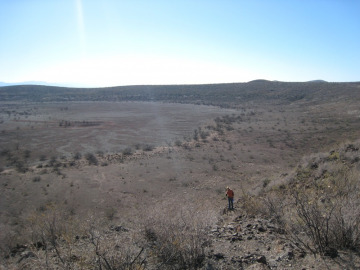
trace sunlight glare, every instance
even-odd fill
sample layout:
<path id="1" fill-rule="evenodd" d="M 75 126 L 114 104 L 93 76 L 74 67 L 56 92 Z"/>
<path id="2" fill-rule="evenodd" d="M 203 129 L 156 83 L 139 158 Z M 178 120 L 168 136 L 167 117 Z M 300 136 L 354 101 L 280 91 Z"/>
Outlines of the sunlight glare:
<path id="1" fill-rule="evenodd" d="M 69 62 L 65 62 L 59 65 L 42 70 L 31 76 L 40 79 L 44 79 L 48 82 L 53 82 L 64 81 L 69 83 L 78 82 L 83 86 L 100 87 L 126 85 L 163 84 L 193 84 L 212 83 L 235 82 L 250 80 L 255 75 L 249 70 L 242 70 L 237 67 L 228 66 L 220 63 L 212 63 L 204 61 L 189 59 L 169 58 L 161 56 L 149 55 L 120 55 L 111 57 L 82 58 Z"/>
<path id="2" fill-rule="evenodd" d="M 83 13 L 82 0 L 75 0 L 76 2 L 76 6 L 77 22 L 78 36 L 80 40 L 80 47 L 84 56 L 86 46 L 85 48 L 86 43 L 85 38 L 85 30 Z"/>

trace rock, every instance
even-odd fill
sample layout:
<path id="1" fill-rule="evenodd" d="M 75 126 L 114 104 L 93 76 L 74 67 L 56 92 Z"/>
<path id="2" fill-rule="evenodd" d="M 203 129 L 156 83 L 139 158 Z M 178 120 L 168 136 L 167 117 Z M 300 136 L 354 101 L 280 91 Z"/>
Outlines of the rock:
<path id="1" fill-rule="evenodd" d="M 23 260 L 31 257 L 34 258 L 37 256 L 32 252 L 30 251 L 26 251 L 22 253 L 21 256 L 22 257 L 18 260 L 18 264 L 19 263 Z"/>
<path id="2" fill-rule="evenodd" d="M 232 237 L 230 241 L 233 242 L 238 241 L 242 241 L 243 240 L 241 236 L 237 236 L 239 237 Z"/>
<path id="3" fill-rule="evenodd" d="M 214 259 L 217 260 L 223 260 L 225 257 L 225 255 L 221 253 L 217 253 L 213 255 Z"/>
<path id="4" fill-rule="evenodd" d="M 211 263 L 207 263 L 205 267 L 205 270 L 214 270 L 215 269 Z"/>
<path id="5" fill-rule="evenodd" d="M 24 252 L 27 248 L 27 246 L 25 245 L 21 245 L 17 244 L 16 246 L 11 249 L 10 254 L 13 257 L 17 255 L 17 253 L 19 253 Z"/>
<path id="6" fill-rule="evenodd" d="M 338 251 L 334 248 L 330 248 L 330 247 L 326 249 L 324 253 L 324 255 L 329 257 L 332 258 L 336 258 L 338 255 Z"/>
<path id="7" fill-rule="evenodd" d="M 39 241 L 35 243 L 33 243 L 33 246 L 38 250 L 43 249 L 44 251 L 45 247 L 45 244 L 43 242 Z"/>
<path id="8" fill-rule="evenodd" d="M 116 225 L 114 225 L 109 228 L 112 230 L 114 230 L 118 232 L 127 232 L 130 231 L 126 228 L 120 225 L 114 226 Z"/>
<path id="9" fill-rule="evenodd" d="M 293 251 L 289 251 L 287 255 L 288 256 L 288 260 L 292 260 L 295 256 L 294 252 Z"/>
<path id="10" fill-rule="evenodd" d="M 262 255 L 261 255 L 257 257 L 256 260 L 258 262 L 266 265 L 267 263 L 266 257 Z"/>
<path id="11" fill-rule="evenodd" d="M 254 264 L 253 264 L 250 266 L 245 269 L 247 270 L 265 270 L 270 269 L 265 265 L 260 263 L 256 263 Z"/>
<path id="12" fill-rule="evenodd" d="M 80 257 L 76 256 L 77 255 L 72 255 L 70 258 L 71 261 L 74 262 L 78 261 Z"/>
<path id="13" fill-rule="evenodd" d="M 260 226 L 259 228 L 258 226 L 258 231 L 261 232 L 265 232 L 266 230 L 264 227 Z"/>

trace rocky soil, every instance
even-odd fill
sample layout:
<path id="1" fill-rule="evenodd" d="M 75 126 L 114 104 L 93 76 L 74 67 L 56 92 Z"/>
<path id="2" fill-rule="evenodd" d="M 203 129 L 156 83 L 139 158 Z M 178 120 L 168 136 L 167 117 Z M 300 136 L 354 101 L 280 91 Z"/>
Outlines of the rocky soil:
<path id="1" fill-rule="evenodd" d="M 275 221 L 265 219 L 259 216 L 253 216 L 245 214 L 241 209 L 237 208 L 233 211 L 229 211 L 225 208 L 216 226 L 209 231 L 210 244 L 207 250 L 206 255 L 202 269 L 210 270 L 215 269 L 248 269 L 254 270 L 277 269 L 299 269 L 303 270 L 308 269 L 360 269 L 360 257 L 350 252 L 336 252 L 327 254 L 325 257 L 317 256 L 300 249 L 286 237 L 284 231 L 277 226 Z M 41 242 L 33 244 L 35 246 L 18 245 L 13 248 L 7 258 L 7 265 L 0 265 L 1 270 L 9 269 L 9 265 L 16 266 L 20 269 L 32 269 L 33 263 L 39 257 L 44 256 L 44 248 Z M 120 225 L 107 227 L 105 235 L 110 238 L 123 239 L 130 237 L 135 231 Z M 61 265 L 57 257 L 53 255 L 53 265 Z M 152 263 L 148 262 L 145 269 L 156 269 Z M 143 258 L 149 251 L 144 251 L 139 258 Z M 72 255 L 74 260 L 80 259 L 76 255 Z M 78 241 L 82 241 L 81 237 L 77 237 Z"/>
<path id="2" fill-rule="evenodd" d="M 251 216 L 246 214 L 240 209 L 236 208 L 233 212 L 225 209 L 222 217 L 217 226 L 210 231 L 212 241 L 211 248 L 209 252 L 205 269 L 209 270 L 214 269 L 250 269 L 254 270 L 271 269 L 299 269 L 303 270 L 308 269 L 360 269 L 360 258 L 345 252 L 339 252 L 329 253 L 326 257 L 315 256 L 297 247 L 296 244 L 287 239 L 286 234 L 276 225 L 275 221 L 265 219 L 259 216 Z"/>

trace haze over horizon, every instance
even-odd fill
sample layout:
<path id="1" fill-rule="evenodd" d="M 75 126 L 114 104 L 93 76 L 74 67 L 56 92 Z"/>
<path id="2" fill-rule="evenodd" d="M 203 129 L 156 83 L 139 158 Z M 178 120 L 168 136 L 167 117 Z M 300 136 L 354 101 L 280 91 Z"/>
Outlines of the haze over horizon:
<path id="1" fill-rule="evenodd" d="M 0 1 L 0 82 L 15 83 L 37 81 L 61 85 L 89 87 L 159 84 L 193 84 L 246 82 L 258 79 L 285 81 L 310 81 L 319 79 L 334 82 L 359 81 L 360 67 L 360 1 L 263 1 L 259 0 L 251 1 L 166 1 L 162 0 L 148 1 L 89 1 L 75 0 L 53 1 L 30 0 L 26 1 Z"/>

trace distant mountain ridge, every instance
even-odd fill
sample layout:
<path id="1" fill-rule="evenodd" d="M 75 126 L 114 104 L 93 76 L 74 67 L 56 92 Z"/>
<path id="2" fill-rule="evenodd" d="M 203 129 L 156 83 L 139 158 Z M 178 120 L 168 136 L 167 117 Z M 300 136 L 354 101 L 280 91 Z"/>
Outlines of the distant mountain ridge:
<path id="1" fill-rule="evenodd" d="M 109 101 L 113 102 L 132 101 L 155 101 L 175 103 L 182 103 L 219 106 L 226 108 L 237 108 L 241 102 L 247 102 L 266 103 L 273 102 L 280 104 L 286 104 L 299 101 L 306 102 L 319 103 L 340 100 L 360 100 L 360 82 L 344 83 L 333 83 L 320 81 L 312 82 L 285 82 L 261 80 L 257 80 L 246 83 L 202 84 L 198 85 L 150 85 L 124 86 L 97 88 L 85 88 L 65 87 L 41 85 L 17 85 L 0 87 L 0 101 L 9 101 L 44 102 L 99 101 Z"/>
<path id="2" fill-rule="evenodd" d="M 40 81 L 27 81 L 23 82 L 9 83 L 4 82 L 0 82 L 0 87 L 7 86 L 27 85 L 37 85 L 50 86 L 67 87 L 76 87 L 72 85 L 74 84 L 60 83 L 51 83 Z"/>
<path id="3" fill-rule="evenodd" d="M 24 82 L 20 82 L 10 83 L 4 82 L 0 82 L 0 86 L 7 86 L 24 85 L 53 85 L 46 82 L 38 81 L 26 81 Z"/>
<path id="4" fill-rule="evenodd" d="M 319 79 L 320 80 L 316 80 L 308 81 L 306 82 L 313 83 L 327 83 L 327 81 Z"/>
<path id="5" fill-rule="evenodd" d="M 34 85 L 53 86 L 61 87 L 86 88 L 110 88 L 108 87 L 86 87 L 80 84 L 68 83 L 51 83 L 40 81 L 27 81 L 23 82 L 9 83 L 4 82 L 0 82 L 0 87 L 5 86 L 27 85 Z M 274 80 L 274 81 L 263 79 L 257 79 L 247 82 L 248 83 L 268 82 L 280 82 L 282 81 L 278 81 Z M 319 79 L 317 80 L 306 81 L 306 82 L 315 83 L 326 83 L 327 81 Z M 120 86 L 114 86 L 117 87 L 122 87 Z M 221 83 L 216 83 L 219 84 L 223 84 Z"/>

